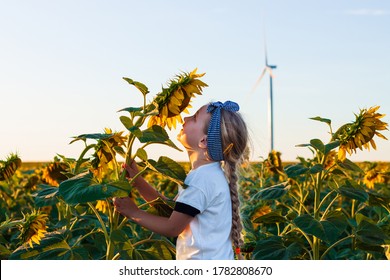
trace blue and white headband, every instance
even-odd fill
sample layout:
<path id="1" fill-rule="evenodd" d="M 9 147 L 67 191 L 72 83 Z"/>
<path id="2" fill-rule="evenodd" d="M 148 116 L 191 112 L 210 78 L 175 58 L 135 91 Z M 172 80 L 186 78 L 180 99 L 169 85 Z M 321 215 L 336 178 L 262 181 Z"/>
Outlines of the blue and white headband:
<path id="1" fill-rule="evenodd" d="M 208 113 L 211 113 L 211 117 L 208 130 L 207 139 L 207 145 L 208 153 L 212 160 L 217 161 L 221 161 L 224 159 L 223 155 L 224 153 L 222 148 L 221 129 L 221 110 L 225 110 L 233 112 L 239 111 L 239 105 L 232 101 L 226 101 L 225 103 L 219 102 L 213 102 L 208 105 L 207 110 Z"/>

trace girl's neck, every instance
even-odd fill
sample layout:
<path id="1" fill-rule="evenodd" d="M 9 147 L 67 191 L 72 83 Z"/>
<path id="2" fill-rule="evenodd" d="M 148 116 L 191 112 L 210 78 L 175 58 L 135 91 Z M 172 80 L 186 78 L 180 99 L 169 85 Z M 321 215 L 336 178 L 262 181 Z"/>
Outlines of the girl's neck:
<path id="1" fill-rule="evenodd" d="M 189 158 L 191 164 L 191 168 L 194 169 L 195 169 L 203 165 L 208 164 L 213 162 L 215 162 L 207 158 L 204 154 L 200 154 L 196 152 L 188 152 Z"/>

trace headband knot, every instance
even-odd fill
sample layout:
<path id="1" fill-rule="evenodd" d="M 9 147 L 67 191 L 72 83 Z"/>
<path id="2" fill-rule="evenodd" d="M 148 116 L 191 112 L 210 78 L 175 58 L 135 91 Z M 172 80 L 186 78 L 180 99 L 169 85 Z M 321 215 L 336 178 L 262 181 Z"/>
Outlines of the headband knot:
<path id="1" fill-rule="evenodd" d="M 211 117 L 208 130 L 207 139 L 207 143 L 208 153 L 212 160 L 217 161 L 223 161 L 223 154 L 221 134 L 221 109 L 233 112 L 239 111 L 239 105 L 232 101 L 226 101 L 225 103 L 219 102 L 210 103 L 207 109 L 207 113 L 211 113 Z"/>

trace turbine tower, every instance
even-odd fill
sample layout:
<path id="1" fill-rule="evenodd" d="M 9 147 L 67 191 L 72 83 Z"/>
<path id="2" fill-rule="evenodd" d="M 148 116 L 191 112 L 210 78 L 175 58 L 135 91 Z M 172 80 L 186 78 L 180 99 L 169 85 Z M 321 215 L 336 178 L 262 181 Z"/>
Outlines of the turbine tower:
<path id="1" fill-rule="evenodd" d="M 264 37 L 265 60 L 265 66 L 259 77 L 256 82 L 252 90 L 252 92 L 254 92 L 258 86 L 260 82 L 267 72 L 269 73 L 270 79 L 270 90 L 268 100 L 268 123 L 270 142 L 270 151 L 274 150 L 274 130 L 273 109 L 273 79 L 274 75 L 272 70 L 277 68 L 277 66 L 275 65 L 271 65 L 268 63 L 267 48 L 265 37 L 265 36 Z"/>

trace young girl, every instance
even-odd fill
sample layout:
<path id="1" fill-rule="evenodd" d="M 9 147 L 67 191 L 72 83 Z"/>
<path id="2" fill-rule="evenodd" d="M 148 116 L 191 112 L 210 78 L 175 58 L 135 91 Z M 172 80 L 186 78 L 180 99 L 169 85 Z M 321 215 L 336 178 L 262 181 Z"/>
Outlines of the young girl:
<path id="1" fill-rule="evenodd" d="M 230 101 L 224 103 L 218 102 L 211 103 L 200 108 L 192 117 L 185 117 L 183 127 L 177 138 L 187 150 L 192 169 L 187 176 L 185 182 L 186 188 L 181 188 L 176 199 L 174 210 L 169 218 L 152 215 L 138 208 L 131 198 L 114 198 L 115 209 L 123 215 L 144 227 L 159 234 L 172 237 L 178 236 L 176 247 L 176 259 L 234 259 L 233 244 L 237 258 L 241 259 L 240 248 L 242 244 L 241 232 L 242 226 L 239 211 L 239 202 L 237 186 L 237 168 L 241 163 L 247 149 L 248 133 L 246 125 L 238 111 L 239 107 L 237 103 Z M 135 186 L 145 200 L 150 201 L 162 196 L 140 176 L 135 181 Z M 131 178 L 138 172 L 135 162 L 134 164 L 125 167 Z"/>

